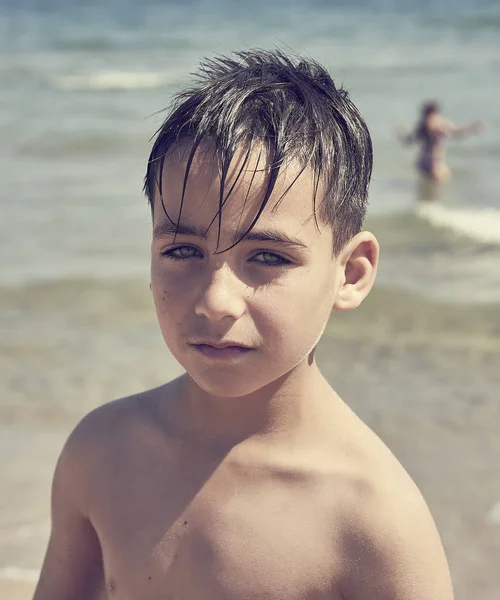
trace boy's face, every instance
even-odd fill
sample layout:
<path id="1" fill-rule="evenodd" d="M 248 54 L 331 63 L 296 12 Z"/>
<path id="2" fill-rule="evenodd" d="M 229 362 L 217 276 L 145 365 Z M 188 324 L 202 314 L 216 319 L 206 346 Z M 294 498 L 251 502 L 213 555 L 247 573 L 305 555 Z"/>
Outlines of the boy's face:
<path id="1" fill-rule="evenodd" d="M 346 260 L 332 255 L 333 233 L 330 226 L 319 223 L 319 232 L 313 217 L 313 176 L 307 169 L 293 185 L 281 202 L 277 201 L 299 172 L 298 166 L 282 170 L 273 194 L 250 234 L 230 250 L 217 254 L 218 218 L 214 219 L 219 207 L 220 183 L 217 166 L 211 153 L 199 151 L 191 167 L 182 210 L 181 201 L 185 171 L 185 158 L 167 158 L 163 172 L 163 202 L 170 218 L 176 224 L 181 210 L 179 231 L 174 240 L 175 227 L 165 214 L 157 191 L 154 208 L 151 272 L 151 285 L 161 330 L 166 343 L 174 356 L 198 385 L 209 394 L 225 397 L 237 397 L 252 393 L 277 379 L 305 361 L 321 336 L 337 297 L 345 282 Z M 247 229 L 260 207 L 265 187 L 265 176 L 256 170 L 258 158 L 254 153 L 234 183 L 244 160 L 243 154 L 234 160 L 225 185 L 225 194 L 235 184 L 223 209 L 218 250 L 226 250 Z"/>

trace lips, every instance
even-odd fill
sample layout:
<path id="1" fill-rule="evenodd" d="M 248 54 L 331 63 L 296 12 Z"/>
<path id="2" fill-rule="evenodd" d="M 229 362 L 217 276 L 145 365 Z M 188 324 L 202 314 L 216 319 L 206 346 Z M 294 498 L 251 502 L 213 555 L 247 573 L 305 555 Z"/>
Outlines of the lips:
<path id="1" fill-rule="evenodd" d="M 233 342 L 197 342 L 190 344 L 195 350 L 207 358 L 218 359 L 227 359 L 238 358 L 252 351 L 253 348 Z"/>

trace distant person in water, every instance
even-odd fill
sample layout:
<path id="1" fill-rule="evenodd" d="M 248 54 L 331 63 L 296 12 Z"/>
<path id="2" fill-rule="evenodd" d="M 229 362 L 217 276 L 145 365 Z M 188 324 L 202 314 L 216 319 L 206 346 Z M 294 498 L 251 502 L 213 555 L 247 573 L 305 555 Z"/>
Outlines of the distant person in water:
<path id="1" fill-rule="evenodd" d="M 451 178 L 451 172 L 445 161 L 445 152 L 444 143 L 445 139 L 451 137 L 458 138 L 478 132 L 483 128 L 482 122 L 475 122 L 468 125 L 459 127 L 444 118 L 440 113 L 439 104 L 435 101 L 426 101 L 422 107 L 420 119 L 414 130 L 409 132 L 404 128 L 398 128 L 398 135 L 405 144 L 420 143 L 420 151 L 416 165 L 419 172 L 422 176 L 435 182 L 445 182 Z"/>

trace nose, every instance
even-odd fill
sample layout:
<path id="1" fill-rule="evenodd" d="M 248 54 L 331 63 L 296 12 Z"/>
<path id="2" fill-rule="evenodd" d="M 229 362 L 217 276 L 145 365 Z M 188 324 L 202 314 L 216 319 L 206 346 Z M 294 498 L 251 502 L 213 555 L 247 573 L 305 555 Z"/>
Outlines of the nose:
<path id="1" fill-rule="evenodd" d="M 227 263 L 212 270 L 207 276 L 207 281 L 202 284 L 203 286 L 195 306 L 195 311 L 198 316 L 203 316 L 212 321 L 218 322 L 227 318 L 235 321 L 245 313 L 245 285 L 230 268 Z"/>

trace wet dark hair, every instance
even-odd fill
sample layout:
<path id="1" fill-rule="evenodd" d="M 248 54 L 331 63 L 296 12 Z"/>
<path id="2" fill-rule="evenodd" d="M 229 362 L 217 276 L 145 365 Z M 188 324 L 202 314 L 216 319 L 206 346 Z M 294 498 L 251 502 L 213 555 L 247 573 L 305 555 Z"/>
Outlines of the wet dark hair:
<path id="1" fill-rule="evenodd" d="M 334 252 L 338 253 L 349 239 L 361 230 L 367 206 L 368 189 L 372 170 L 372 142 L 364 120 L 344 89 L 338 88 L 325 68 L 312 59 L 288 55 L 281 51 L 250 50 L 204 60 L 200 65 L 195 85 L 175 95 L 167 118 L 155 135 L 143 187 L 153 211 L 154 190 L 158 189 L 161 203 L 167 217 L 171 220 L 165 208 L 162 190 L 162 174 L 164 162 L 170 151 L 187 139 L 191 146 L 186 161 L 183 196 L 185 192 L 191 164 L 200 144 L 205 143 L 214 148 L 220 171 L 220 194 L 219 209 L 212 222 L 218 219 L 220 232 L 222 209 L 233 189 L 225 190 L 226 177 L 235 152 L 243 148 L 246 153 L 238 178 L 252 151 L 264 149 L 266 162 L 266 188 L 262 203 L 253 221 L 238 242 L 252 229 L 268 202 L 282 168 L 292 160 L 298 159 L 301 169 L 299 175 L 307 168 L 311 168 L 314 176 L 314 215 L 334 228 Z M 316 196 L 321 183 L 322 197 L 318 205 Z"/>
<path id="2" fill-rule="evenodd" d="M 426 100 L 422 105 L 420 118 L 415 129 L 414 138 L 417 140 L 422 140 L 426 138 L 429 134 L 429 128 L 427 122 L 429 116 L 436 113 L 440 111 L 440 106 L 438 102 L 434 100 Z"/>
<path id="3" fill-rule="evenodd" d="M 439 104 L 437 101 L 433 100 L 428 100 L 423 103 L 422 108 L 422 117 L 426 117 L 434 113 L 439 112 L 440 108 Z"/>

